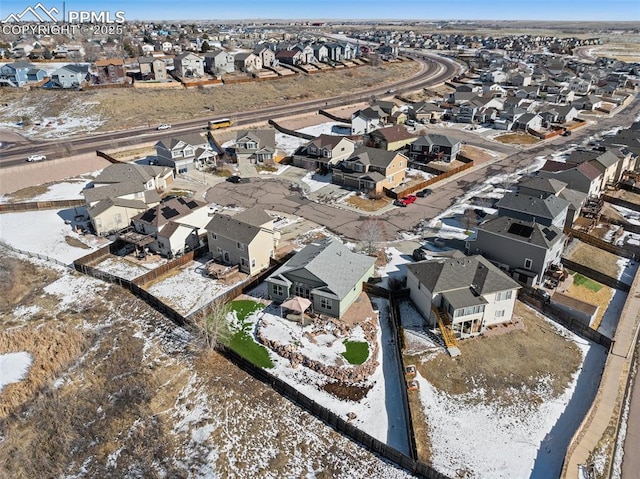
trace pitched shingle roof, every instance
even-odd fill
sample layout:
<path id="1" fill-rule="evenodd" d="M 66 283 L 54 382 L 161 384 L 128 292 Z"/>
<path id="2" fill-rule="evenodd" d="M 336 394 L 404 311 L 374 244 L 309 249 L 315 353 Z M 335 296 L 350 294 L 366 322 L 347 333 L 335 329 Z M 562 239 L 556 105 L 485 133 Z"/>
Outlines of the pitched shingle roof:
<path id="1" fill-rule="evenodd" d="M 503 209 L 525 213 L 534 217 L 543 218 L 554 219 L 564 211 L 568 207 L 569 202 L 556 196 L 552 195 L 542 199 L 534 196 L 525 195 L 518 193 L 509 192 L 501 198 L 495 206 L 499 209 Z"/>
<path id="2" fill-rule="evenodd" d="M 206 203 L 187 198 L 179 197 L 170 200 L 160 204 L 133 218 L 134 219 L 159 228 L 170 221 L 175 221 L 191 213 L 197 209 L 205 207 Z"/>
<path id="3" fill-rule="evenodd" d="M 564 235 L 560 229 L 554 226 L 546 226 L 528 221 L 519 220 L 505 216 L 492 216 L 477 227 L 479 236 L 483 230 L 489 233 L 497 234 L 503 237 L 523 242 L 547 249 L 551 248 L 555 243 L 564 239 Z"/>

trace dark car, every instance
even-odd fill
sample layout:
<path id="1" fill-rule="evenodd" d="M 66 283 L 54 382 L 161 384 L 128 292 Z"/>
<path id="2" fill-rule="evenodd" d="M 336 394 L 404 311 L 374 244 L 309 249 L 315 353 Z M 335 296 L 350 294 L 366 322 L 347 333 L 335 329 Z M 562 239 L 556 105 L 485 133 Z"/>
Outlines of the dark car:
<path id="1" fill-rule="evenodd" d="M 412 256 L 415 261 L 419 261 L 427 259 L 428 255 L 428 250 L 422 247 L 421 247 L 414 249 Z"/>
<path id="2" fill-rule="evenodd" d="M 234 183 L 249 183 L 249 178 L 244 178 L 237 175 L 234 175 L 227 178 L 227 181 Z"/>
<path id="3" fill-rule="evenodd" d="M 487 214 L 487 212 L 482 209 L 478 208 L 476 208 L 472 211 L 480 218 L 484 218 Z"/>
<path id="4" fill-rule="evenodd" d="M 428 188 L 426 188 L 416 193 L 416 196 L 419 197 L 425 197 L 431 194 L 432 192 L 432 190 Z"/>
<path id="5" fill-rule="evenodd" d="M 572 132 L 569 130 L 565 130 L 561 135 L 565 137 L 570 136 L 571 136 Z"/>
<path id="6" fill-rule="evenodd" d="M 395 206 L 404 207 L 408 206 L 408 203 L 405 202 L 400 199 L 398 199 L 394 201 L 394 204 Z"/>

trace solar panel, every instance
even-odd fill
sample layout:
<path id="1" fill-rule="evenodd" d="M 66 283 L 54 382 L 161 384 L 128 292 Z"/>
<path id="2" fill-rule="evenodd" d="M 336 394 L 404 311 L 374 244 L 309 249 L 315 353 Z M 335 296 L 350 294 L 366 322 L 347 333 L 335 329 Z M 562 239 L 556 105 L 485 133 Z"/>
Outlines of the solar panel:
<path id="1" fill-rule="evenodd" d="M 508 233 L 520 236 L 526 238 L 530 238 L 533 232 L 534 228 L 530 226 L 518 223 L 512 223 L 508 229 Z"/>

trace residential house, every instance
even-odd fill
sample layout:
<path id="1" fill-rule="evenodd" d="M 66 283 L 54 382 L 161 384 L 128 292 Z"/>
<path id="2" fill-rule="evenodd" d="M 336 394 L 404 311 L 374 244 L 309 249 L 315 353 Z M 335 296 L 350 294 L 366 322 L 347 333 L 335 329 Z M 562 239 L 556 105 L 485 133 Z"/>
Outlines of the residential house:
<path id="1" fill-rule="evenodd" d="M 324 44 L 327 50 L 328 59 L 334 62 L 341 62 L 344 58 L 344 53 L 343 46 L 339 43 L 335 43 L 332 42 Z"/>
<path id="2" fill-rule="evenodd" d="M 140 75 L 140 79 L 144 81 L 166 81 L 169 79 L 165 62 L 163 59 L 155 57 L 139 57 Z"/>
<path id="3" fill-rule="evenodd" d="M 295 47 L 290 49 L 281 50 L 275 53 L 275 57 L 279 63 L 291 65 L 295 66 L 304 63 L 304 56 L 302 52 L 299 48 Z"/>
<path id="4" fill-rule="evenodd" d="M 294 166 L 315 170 L 319 169 L 325 172 L 332 166 L 349 157 L 355 151 L 355 142 L 348 138 L 341 136 L 323 134 L 304 145 L 295 152 L 292 159 Z"/>
<path id="5" fill-rule="evenodd" d="M 448 162 L 456 159 L 463 143 L 456 138 L 450 136 L 438 134 L 427 134 L 421 136 L 412 143 L 408 153 L 412 161 L 427 162 L 436 159 Z"/>
<path id="6" fill-rule="evenodd" d="M 156 166 L 131 164 L 127 163 L 110 165 L 102 171 L 94 181 L 92 188 L 84 188 L 83 193 L 87 206 L 87 210 L 96 234 L 101 235 L 106 235 L 127 227 L 135 216 L 160 202 L 159 192 L 164 190 L 173 182 L 173 173 L 172 169 Z"/>
<path id="7" fill-rule="evenodd" d="M 332 181 L 337 184 L 344 185 L 362 191 L 381 194 L 384 188 L 393 188 L 399 185 L 404 179 L 408 162 L 407 157 L 397 152 L 368 147 L 362 147 L 355 150 L 352 155 L 335 166 L 332 171 Z"/>
<path id="8" fill-rule="evenodd" d="M 268 296 L 277 302 L 283 302 L 291 297 L 297 296 L 311 300 L 314 312 L 340 318 L 357 299 L 362 292 L 362 285 L 374 272 L 375 258 L 352 252 L 338 240 L 326 238 L 307 245 L 266 279 Z"/>
<path id="9" fill-rule="evenodd" d="M 514 123 L 513 127 L 517 130 L 521 130 L 526 131 L 530 130 L 539 131 L 542 127 L 543 119 L 540 115 L 533 113 L 526 113 L 519 117 Z"/>
<path id="10" fill-rule="evenodd" d="M 298 44 L 297 47 L 301 50 L 302 54 L 302 62 L 303 64 L 314 63 L 316 60 L 314 55 L 314 51 L 313 47 L 309 44 Z"/>
<path id="11" fill-rule="evenodd" d="M 205 64 L 205 70 L 214 75 L 220 75 L 226 73 L 231 73 L 235 71 L 235 62 L 234 55 L 224 50 L 218 49 L 213 49 L 203 55 Z"/>
<path id="12" fill-rule="evenodd" d="M 135 231 L 141 234 L 150 236 L 155 240 L 147 245 L 150 250 L 163 256 L 171 257 L 188 250 L 197 248 L 200 244 L 199 232 L 204 229 L 209 222 L 208 209 L 207 204 L 190 198 L 178 197 L 159 204 L 136 216 L 132 220 Z"/>
<path id="13" fill-rule="evenodd" d="M 534 286 L 543 282 L 544 274 L 552 264 L 559 265 L 567 239 L 562 230 L 554 226 L 546 226 L 537 222 L 526 221 L 506 216 L 492 216 L 477 227 L 476 233 L 467 240 L 467 250 L 469 254 L 479 254 L 511 272 L 513 278 L 529 286 Z"/>
<path id="14" fill-rule="evenodd" d="M 340 45 L 342 48 L 343 56 L 343 60 L 351 60 L 355 58 L 356 58 L 357 52 L 357 47 L 354 45 L 350 43 L 346 42 L 341 42 Z"/>
<path id="15" fill-rule="evenodd" d="M 263 44 L 256 47 L 253 51 L 254 54 L 260 58 L 263 67 L 273 67 L 277 65 L 276 54 L 275 52 Z"/>
<path id="16" fill-rule="evenodd" d="M 275 130 L 271 129 L 251 129 L 237 132 L 236 138 L 233 149 L 238 162 L 249 160 L 252 163 L 256 164 L 271 163 L 274 161 L 276 152 Z"/>
<path id="17" fill-rule="evenodd" d="M 326 63 L 329 59 L 329 55 L 327 47 L 323 44 L 317 43 L 318 44 L 313 44 L 312 49 L 313 47 L 313 53 L 315 58 L 318 62 L 322 62 Z"/>
<path id="18" fill-rule="evenodd" d="M 572 102 L 572 106 L 580 110 L 584 110 L 591 111 L 600 108 L 602 104 L 602 100 L 598 97 L 594 95 L 588 95 L 580 98 Z"/>
<path id="19" fill-rule="evenodd" d="M 11 63 L 6 63 L 0 67 L 0 86 L 6 86 L 21 87 L 29 82 L 29 72 L 34 69 L 34 65 L 32 63 L 23 61 L 19 61 Z M 39 78 L 39 81 L 45 78 L 46 74 L 45 70 L 37 69 L 38 71 L 35 78 Z"/>
<path id="20" fill-rule="evenodd" d="M 363 135 L 383 126 L 388 115 L 378 108 L 369 107 L 363 110 L 358 110 L 351 115 L 351 135 Z"/>
<path id="21" fill-rule="evenodd" d="M 217 154 L 212 148 L 207 139 L 199 134 L 196 133 L 177 137 L 170 137 L 162 140 L 155 144 L 158 164 L 173 168 L 176 174 L 180 174 L 197 169 L 201 169 L 209 167 L 215 167 Z"/>
<path id="22" fill-rule="evenodd" d="M 72 64 L 68 64 L 54 71 L 51 75 L 51 80 L 45 86 L 49 87 L 68 88 L 76 88 L 80 87 L 90 80 L 89 65 Z"/>
<path id="23" fill-rule="evenodd" d="M 547 226 L 555 226 L 561 229 L 564 228 L 567 217 L 569 202 L 555 195 L 549 195 L 543 198 L 536 196 L 531 196 L 518 192 L 508 192 L 496 203 L 497 213 L 500 216 L 508 216 L 514 218 L 537 223 Z"/>
<path id="24" fill-rule="evenodd" d="M 236 70 L 246 72 L 253 72 L 262 69 L 262 61 L 260 57 L 251 52 L 237 53 L 234 58 L 234 65 Z"/>
<path id="25" fill-rule="evenodd" d="M 436 121 L 440 120 L 445 111 L 445 110 L 432 103 L 426 102 L 417 102 L 410 105 L 408 112 L 408 116 L 415 121 L 426 123 L 432 120 Z"/>
<path id="26" fill-rule="evenodd" d="M 233 265 L 239 265 L 239 270 L 252 276 L 269 267 L 270 259 L 274 257 L 280 234 L 273 229 L 273 219 L 265 211 L 258 208 L 252 208 L 232 216 L 215 213 L 206 226 L 209 250 L 219 261 Z"/>
<path id="27" fill-rule="evenodd" d="M 414 142 L 418 138 L 401 125 L 396 125 L 377 129 L 365 135 L 365 143 L 370 146 L 383 149 L 389 151 L 396 151 Z"/>
<path id="28" fill-rule="evenodd" d="M 112 58 L 110 59 L 99 60 L 95 62 L 95 73 L 97 77 L 97 83 L 102 84 L 108 84 L 123 83 L 126 79 L 126 75 L 123 58 Z"/>
<path id="29" fill-rule="evenodd" d="M 567 123 L 572 121 L 577 117 L 579 112 L 574 106 L 570 105 L 561 105 L 553 108 L 558 112 L 558 122 L 563 123 Z"/>
<path id="30" fill-rule="evenodd" d="M 407 264 L 407 286 L 410 292 L 410 298 L 427 321 L 428 326 L 432 328 L 438 324 L 438 317 L 445 316 L 457 339 L 464 339 L 479 335 L 489 327 L 511 321 L 515 306 L 519 284 L 483 257 L 478 255 L 469 257 L 440 258 Z"/>
<path id="31" fill-rule="evenodd" d="M 178 55 L 174 58 L 174 73 L 180 78 L 201 78 L 205 76 L 204 67 L 204 58 L 201 56 L 191 52 L 185 52 Z"/>
<path id="32" fill-rule="evenodd" d="M 570 189 L 576 190 L 584 193 L 590 196 L 599 196 L 602 185 L 602 174 L 600 170 L 589 162 L 585 162 L 577 165 L 573 164 L 551 161 L 547 161 L 537 173 L 539 177 L 556 179 L 566 183 Z"/>
<path id="33" fill-rule="evenodd" d="M 510 81 L 511 85 L 525 87 L 531 85 L 532 78 L 531 74 L 521 73 L 517 73 L 513 75 L 512 75 Z"/>

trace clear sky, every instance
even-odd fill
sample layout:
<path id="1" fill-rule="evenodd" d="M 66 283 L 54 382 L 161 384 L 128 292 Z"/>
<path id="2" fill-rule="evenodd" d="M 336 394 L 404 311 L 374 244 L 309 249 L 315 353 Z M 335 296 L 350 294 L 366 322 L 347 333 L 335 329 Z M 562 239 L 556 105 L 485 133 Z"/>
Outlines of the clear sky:
<path id="1" fill-rule="evenodd" d="M 482 20 L 555 20 L 614 21 L 640 21 L 640 0 L 418 0 L 186 0 L 66 0 L 66 10 L 124 11 L 127 20 L 181 20 L 186 19 L 209 20 L 252 19 L 412 19 L 418 20 L 441 19 Z M 34 6 L 38 0 L 0 0 L 0 18 L 4 19 L 9 13 L 20 13 L 29 5 Z M 46 8 L 57 7 L 62 13 L 62 0 L 39 0 Z"/>

